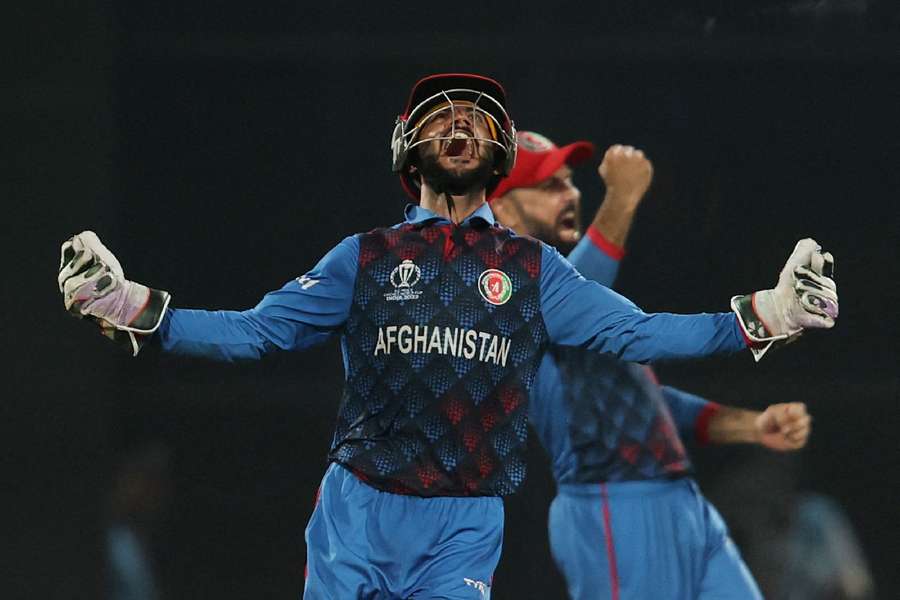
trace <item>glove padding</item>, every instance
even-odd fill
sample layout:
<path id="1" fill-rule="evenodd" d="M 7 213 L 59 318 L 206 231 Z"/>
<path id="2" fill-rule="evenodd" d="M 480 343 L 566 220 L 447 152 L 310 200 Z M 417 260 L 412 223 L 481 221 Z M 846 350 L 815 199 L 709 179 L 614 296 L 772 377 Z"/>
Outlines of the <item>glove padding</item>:
<path id="1" fill-rule="evenodd" d="M 775 288 L 732 298 L 731 305 L 745 334 L 752 343 L 751 347 L 755 360 L 759 361 L 772 345 L 787 343 L 794 340 L 806 329 L 833 327 L 839 311 L 836 285 L 833 279 L 834 259 L 830 253 L 821 253 L 821 247 L 813 240 L 808 238 L 799 241 L 782 270 Z"/>
<path id="2" fill-rule="evenodd" d="M 100 241 L 96 234 L 90 231 L 85 231 L 74 236 L 62 244 L 58 283 L 67 311 L 79 318 L 87 317 L 96 321 L 101 327 L 103 334 L 117 342 L 123 342 L 136 357 L 146 336 L 154 332 L 159 327 L 170 300 L 168 292 L 153 289 L 126 279 L 121 265 L 115 257 Z"/>

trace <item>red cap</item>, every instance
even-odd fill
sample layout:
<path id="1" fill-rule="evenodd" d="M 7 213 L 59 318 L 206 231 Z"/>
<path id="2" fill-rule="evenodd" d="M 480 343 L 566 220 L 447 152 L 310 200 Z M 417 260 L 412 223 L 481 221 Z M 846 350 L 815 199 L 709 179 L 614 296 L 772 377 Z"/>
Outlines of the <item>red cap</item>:
<path id="1" fill-rule="evenodd" d="M 499 197 L 516 188 L 535 186 L 552 175 L 564 164 L 572 166 L 579 164 L 590 158 L 594 152 L 594 145 L 586 141 L 578 141 L 559 148 L 551 141 L 542 135 L 531 131 L 519 131 L 517 135 L 518 148 L 514 168 L 508 176 L 500 181 L 499 185 L 490 196 L 489 201 Z"/>

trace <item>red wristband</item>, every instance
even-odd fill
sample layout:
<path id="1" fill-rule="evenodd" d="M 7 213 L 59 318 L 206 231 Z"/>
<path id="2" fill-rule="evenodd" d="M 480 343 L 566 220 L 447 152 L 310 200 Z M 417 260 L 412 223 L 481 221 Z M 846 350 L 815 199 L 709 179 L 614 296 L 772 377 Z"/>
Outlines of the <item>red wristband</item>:
<path id="1" fill-rule="evenodd" d="M 622 259 L 625 254 L 625 249 L 611 242 L 592 224 L 587 230 L 586 233 L 593 243 L 597 247 L 611 258 L 618 261 Z"/>
<path id="2" fill-rule="evenodd" d="M 698 415 L 695 422 L 695 437 L 699 445 L 706 445 L 710 443 L 709 436 L 709 424 L 712 418 L 719 412 L 721 405 L 715 402 L 708 402 L 701 410 Z"/>

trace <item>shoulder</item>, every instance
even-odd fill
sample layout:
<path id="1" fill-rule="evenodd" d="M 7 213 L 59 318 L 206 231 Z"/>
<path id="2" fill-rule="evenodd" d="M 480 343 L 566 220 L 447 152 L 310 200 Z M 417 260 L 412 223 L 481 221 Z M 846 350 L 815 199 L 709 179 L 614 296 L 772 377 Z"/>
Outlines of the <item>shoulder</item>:
<path id="1" fill-rule="evenodd" d="M 333 247 L 321 260 L 318 266 L 323 269 L 346 268 L 351 268 L 356 264 L 360 249 L 359 234 L 355 234 L 346 237 Z"/>
<path id="2" fill-rule="evenodd" d="M 516 233 L 515 231 L 497 224 L 487 229 L 488 234 L 499 240 L 504 246 L 508 246 L 511 249 L 521 249 L 526 248 L 537 253 L 543 252 L 542 248 L 546 244 L 530 236 Z"/>
<path id="3" fill-rule="evenodd" d="M 554 247 L 542 241 L 536 240 L 534 241 L 539 245 L 543 261 L 547 264 L 552 264 L 567 269 L 573 269 L 571 263 Z"/>
<path id="4" fill-rule="evenodd" d="M 520 240 L 525 243 L 534 244 L 543 244 L 538 240 L 528 235 L 520 234 L 513 230 L 502 225 L 499 222 L 488 229 L 495 235 L 502 236 L 512 240 Z"/>
<path id="5" fill-rule="evenodd" d="M 414 229 L 413 225 L 407 222 L 402 222 L 393 225 L 375 228 L 366 232 L 358 233 L 350 237 L 354 237 L 361 241 L 371 239 L 387 238 L 396 237 Z"/>
<path id="6" fill-rule="evenodd" d="M 333 249 L 333 251 L 343 252 L 350 251 L 358 251 L 360 243 L 360 236 L 364 234 L 355 234 L 344 237 Z"/>

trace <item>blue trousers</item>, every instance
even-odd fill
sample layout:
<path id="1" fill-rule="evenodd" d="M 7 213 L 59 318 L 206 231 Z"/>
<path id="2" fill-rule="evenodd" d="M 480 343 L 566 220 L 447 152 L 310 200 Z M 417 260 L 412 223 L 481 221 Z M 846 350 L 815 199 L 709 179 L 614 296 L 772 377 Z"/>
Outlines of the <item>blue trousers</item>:
<path id="1" fill-rule="evenodd" d="M 728 600 L 763 599 L 760 592 L 729 535 L 722 519 L 713 506 L 704 499 L 693 480 L 685 478 L 671 481 L 643 481 L 600 484 L 561 484 L 549 512 L 549 531 L 552 554 L 566 581 L 572 600 L 624 600 L 658 598 L 677 600 L 709 599 Z"/>
<path id="2" fill-rule="evenodd" d="M 382 492 L 362 482 L 346 469 L 333 463 L 322 480 L 316 507 L 306 529 L 307 559 L 307 575 L 303 596 L 305 600 L 408 599 L 489 600 L 492 576 L 500 558 L 504 518 L 503 503 L 500 497 L 448 497 L 426 498 Z"/>

